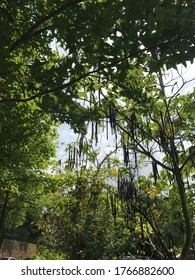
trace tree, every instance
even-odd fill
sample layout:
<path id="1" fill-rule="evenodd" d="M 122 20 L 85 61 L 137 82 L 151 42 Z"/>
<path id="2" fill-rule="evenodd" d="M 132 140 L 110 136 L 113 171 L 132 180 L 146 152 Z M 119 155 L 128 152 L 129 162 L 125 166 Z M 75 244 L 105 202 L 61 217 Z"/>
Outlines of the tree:
<path id="1" fill-rule="evenodd" d="M 194 101 L 194 92 L 186 94 L 181 94 L 181 89 L 183 86 L 175 91 L 173 84 L 171 93 L 167 93 L 164 85 L 162 72 L 159 70 L 159 77 L 160 87 L 156 87 L 155 76 L 144 74 L 143 69 L 138 68 L 136 80 L 125 80 L 122 86 L 116 78 L 115 83 L 115 92 L 110 95 L 102 94 L 101 107 L 98 101 L 93 102 L 95 110 L 101 110 L 108 119 L 115 134 L 119 138 L 115 140 L 121 143 L 124 156 L 124 163 L 126 167 L 126 174 L 122 174 L 120 185 L 120 191 L 122 196 L 129 201 L 131 201 L 131 211 L 140 214 L 150 225 L 160 243 L 161 249 L 168 258 L 172 256 L 161 236 L 159 229 L 151 215 L 154 215 L 156 207 L 149 197 L 154 195 L 159 203 L 159 196 L 164 196 L 163 192 L 168 191 L 169 207 L 173 207 L 172 199 L 176 202 L 177 206 L 173 212 L 172 222 L 177 215 L 181 221 L 181 226 L 185 235 L 185 239 L 181 252 L 181 258 L 185 259 L 192 244 L 192 226 L 193 214 L 190 209 L 192 203 L 194 198 L 194 186 L 192 183 L 194 168 L 193 160 L 194 156 L 194 115 L 192 108 Z M 152 172 L 150 180 L 138 175 L 142 164 L 148 158 L 150 168 Z M 130 99 L 131 90 L 131 86 L 134 81 L 142 94 L 141 98 L 135 97 Z M 129 78 L 133 72 L 133 75 L 135 70 L 129 70 Z M 162 198 L 160 204 L 164 204 Z M 167 202 L 165 199 L 165 206 Z"/>
<path id="2" fill-rule="evenodd" d="M 12 233 L 16 227 L 22 226 L 26 218 L 27 213 L 33 213 L 33 210 L 36 205 L 36 200 L 44 190 L 48 181 L 45 171 L 49 166 L 51 159 L 55 154 L 55 146 L 53 142 L 56 136 L 55 128 L 51 128 L 52 121 L 48 117 L 37 110 L 34 110 L 29 104 L 23 104 L 16 106 L 1 105 L 0 122 L 0 133 L 1 137 L 0 144 L 1 149 L 0 172 L 1 176 L 0 181 L 0 240 L 1 240 Z"/>
<path id="3" fill-rule="evenodd" d="M 1 77 L 1 88 L 2 94 L 1 103 L 27 102 L 34 99 L 37 105 L 62 121 L 74 123 L 76 119 L 69 108 L 74 105 L 81 109 L 74 99 L 82 96 L 84 88 L 92 91 L 94 84 L 98 84 L 99 79 L 105 82 L 108 88 L 110 82 L 116 75 L 123 82 L 132 61 L 144 65 L 148 52 L 152 58 L 149 64 L 150 71 L 154 71 L 164 64 L 174 67 L 178 63 L 193 59 L 194 29 L 193 17 L 194 9 L 194 1 L 160 1 L 152 1 L 148 4 L 143 1 L 92 1 L 88 0 L 34 1 L 16 1 L 11 5 L 9 1 L 4 0 L 1 5 L 1 40 L 2 44 L 1 59 L 2 70 Z M 56 50 L 52 49 L 51 44 L 56 44 Z M 160 60 L 157 58 L 160 53 Z"/>
<path id="4" fill-rule="evenodd" d="M 0 87 L 2 111 L 6 113 L 6 108 L 15 108 L 16 112 L 13 121 L 5 122 L 12 127 L 17 127 L 17 116 L 24 107 L 29 113 L 24 125 L 32 118 L 34 111 L 39 112 L 40 120 L 47 118 L 51 121 L 69 123 L 76 132 L 80 132 L 84 135 L 87 130 L 87 122 L 91 121 L 95 124 L 93 128 L 97 136 L 98 122 L 107 117 L 116 135 L 118 127 L 123 132 L 122 143 L 125 153 L 125 161 L 128 165 L 128 155 L 129 145 L 133 143 L 135 151 L 149 157 L 153 162 L 154 170 L 156 170 L 156 164 L 165 169 L 179 188 L 186 229 L 187 238 L 182 253 L 182 258 L 185 258 L 191 242 L 191 228 L 186 207 L 184 173 L 194 154 L 192 141 L 191 150 L 186 150 L 187 154 L 179 147 L 179 153 L 176 146 L 177 128 L 182 133 L 184 123 L 180 123 L 180 112 L 175 109 L 172 101 L 178 99 L 172 98 L 168 102 L 163 94 L 163 86 L 160 94 L 154 77 L 146 73 L 158 72 L 165 64 L 167 68 L 174 67 L 179 63 L 185 64 L 187 60 L 192 61 L 194 56 L 194 1 L 160 1 L 154 0 L 149 3 L 145 1 L 80 0 L 14 1 L 14 3 L 4 0 L 0 5 L 0 40 L 2 46 L 0 60 L 1 64 L 0 81 Z M 150 149 L 153 144 L 161 148 L 165 155 L 164 161 L 158 160 Z M 8 145 L 3 143 L 5 154 L 14 146 L 11 141 Z M 129 107 L 129 111 L 118 103 L 119 98 Z M 86 100 L 90 106 L 82 106 L 80 99 Z M 37 138 L 40 134 L 36 131 L 34 140 L 41 140 L 43 136 Z M 2 164 L 2 174 L 6 174 L 6 165 Z M 4 133 L 4 139 L 12 139 L 11 135 Z M 157 103 L 154 96 L 150 95 L 150 91 L 156 92 Z M 154 110 L 152 114 L 148 116 L 149 106 Z M 18 163 L 22 162 L 22 158 L 18 156 Z M 174 117 L 169 113 L 174 111 Z M 44 123 L 37 121 L 37 125 Z M 154 173 L 154 180 L 158 179 Z M 131 108 L 136 106 L 135 111 Z"/>
<path id="5" fill-rule="evenodd" d="M 82 170 L 71 170 L 68 165 L 64 170 L 60 169 L 60 173 L 57 173 L 55 179 L 57 183 L 53 193 L 48 194 L 40 200 L 40 204 L 45 206 L 43 217 L 39 219 L 38 225 L 43 235 L 39 242 L 40 243 L 39 250 L 43 252 L 46 247 L 55 253 L 61 254 L 67 259 L 113 259 L 120 258 L 134 246 L 129 241 L 129 232 L 126 228 L 123 219 L 123 214 L 120 208 L 120 202 L 115 202 L 116 198 L 114 192 L 108 190 L 112 190 L 112 186 L 105 182 L 107 177 L 116 176 L 115 171 L 111 170 L 104 174 L 103 170 L 94 170 L 90 167 L 82 166 Z M 116 217 L 116 210 L 118 213 Z"/>

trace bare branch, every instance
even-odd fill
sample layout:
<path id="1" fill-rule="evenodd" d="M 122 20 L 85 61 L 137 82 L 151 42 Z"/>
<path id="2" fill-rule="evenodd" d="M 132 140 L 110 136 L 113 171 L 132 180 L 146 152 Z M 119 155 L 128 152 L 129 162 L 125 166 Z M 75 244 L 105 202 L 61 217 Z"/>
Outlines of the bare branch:
<path id="1" fill-rule="evenodd" d="M 153 160 L 157 164 L 163 168 L 171 172 L 173 172 L 173 169 L 170 167 L 164 164 L 155 158 L 152 154 L 153 153 L 151 153 L 145 149 L 141 143 L 135 139 L 134 138 L 135 144 L 139 147 L 136 147 L 136 151 L 147 156 Z M 117 126 L 123 131 L 129 135 L 129 131 L 128 131 L 122 126 L 118 123 L 117 122 Z"/>

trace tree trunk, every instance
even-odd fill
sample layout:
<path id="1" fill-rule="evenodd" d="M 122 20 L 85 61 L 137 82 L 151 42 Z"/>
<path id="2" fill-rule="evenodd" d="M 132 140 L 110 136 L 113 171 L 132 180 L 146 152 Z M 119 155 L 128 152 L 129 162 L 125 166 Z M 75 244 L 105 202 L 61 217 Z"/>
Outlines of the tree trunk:
<path id="1" fill-rule="evenodd" d="M 184 245 L 181 252 L 180 259 L 186 260 L 184 259 L 186 259 L 192 243 L 192 228 L 190 218 L 189 216 L 187 204 L 185 190 L 184 182 L 183 181 L 181 172 L 178 166 L 175 166 L 174 171 L 174 173 L 177 183 L 180 196 L 181 203 L 182 209 L 183 214 L 185 223 L 185 238 Z"/>

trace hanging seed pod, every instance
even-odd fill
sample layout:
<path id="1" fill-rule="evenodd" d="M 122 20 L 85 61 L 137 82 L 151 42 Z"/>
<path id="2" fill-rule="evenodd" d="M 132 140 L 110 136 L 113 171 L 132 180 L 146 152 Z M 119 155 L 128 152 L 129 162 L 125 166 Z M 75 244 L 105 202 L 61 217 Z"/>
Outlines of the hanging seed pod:
<path id="1" fill-rule="evenodd" d="M 104 134 L 105 126 L 105 121 L 106 120 L 102 119 L 102 131 Z"/>
<path id="2" fill-rule="evenodd" d="M 117 182 L 117 189 L 120 194 L 120 187 L 121 181 L 120 170 L 118 167 L 118 171 Z"/>
<path id="3" fill-rule="evenodd" d="M 116 213 L 117 215 L 118 207 L 118 196 L 115 192 L 115 203 Z"/>
<path id="4" fill-rule="evenodd" d="M 159 176 L 158 170 L 156 162 L 152 161 L 152 164 L 153 174 L 155 185 L 157 180 L 157 179 Z"/>
<path id="5" fill-rule="evenodd" d="M 117 124 L 116 119 L 116 111 L 114 107 L 113 106 L 112 111 L 113 125 L 114 132 L 116 128 L 116 122 Z"/>
<path id="6" fill-rule="evenodd" d="M 89 102 L 89 113 L 91 117 L 92 114 L 92 97 L 90 93 Z"/>
<path id="7" fill-rule="evenodd" d="M 118 136 L 117 135 L 117 131 L 116 118 L 115 120 L 114 131 L 116 143 L 116 148 L 117 146 L 117 142 Z"/>
<path id="8" fill-rule="evenodd" d="M 165 134 L 166 133 L 162 130 L 160 130 L 160 138 L 162 150 L 166 153 L 164 154 L 167 154 L 167 152 L 165 148 L 168 148 L 168 144 Z"/>
<path id="9" fill-rule="evenodd" d="M 130 120 L 131 118 L 130 128 L 130 132 L 131 138 L 134 142 L 135 138 L 135 123 L 134 125 L 135 118 L 135 114 L 131 114 Z"/>
<path id="10" fill-rule="evenodd" d="M 110 193 L 108 189 L 107 188 L 106 195 L 106 208 L 109 209 L 110 209 L 109 195 Z"/>
<path id="11" fill-rule="evenodd" d="M 113 214 L 114 222 L 116 222 L 117 210 L 117 206 L 116 193 L 114 196 L 113 210 Z"/>
<path id="12" fill-rule="evenodd" d="M 69 151 L 70 151 L 69 156 L 69 165 L 71 169 L 72 167 L 72 150 L 70 146 Z"/>
<path id="13" fill-rule="evenodd" d="M 83 151 L 83 146 L 84 134 L 82 134 L 79 141 L 79 154 L 80 158 Z"/>
<path id="14" fill-rule="evenodd" d="M 117 124 L 116 117 L 116 112 L 114 107 L 112 105 L 111 108 L 111 123 L 112 133 L 115 133 L 116 136 L 116 128 Z"/>
<path id="15" fill-rule="evenodd" d="M 78 149 L 75 148 L 75 166 L 78 171 L 79 162 L 78 157 Z"/>
<path id="16" fill-rule="evenodd" d="M 86 167 L 88 163 L 88 153 L 86 153 L 85 163 Z"/>
<path id="17" fill-rule="evenodd" d="M 121 142 L 123 153 L 123 160 L 125 165 L 127 165 L 129 161 L 128 156 L 128 149 L 126 145 L 126 140 L 125 142 L 124 133 L 121 138 Z"/>
<path id="18" fill-rule="evenodd" d="M 113 212 L 113 196 L 110 192 L 110 205 Z"/>
<path id="19" fill-rule="evenodd" d="M 73 168 L 75 166 L 76 160 L 76 149 L 74 144 L 73 153 Z"/>
<path id="20" fill-rule="evenodd" d="M 92 93 L 92 103 L 94 104 L 96 101 L 95 93 L 93 91 Z"/>
<path id="21" fill-rule="evenodd" d="M 96 121 L 95 126 L 95 140 L 97 146 L 98 140 L 98 123 Z"/>
<path id="22" fill-rule="evenodd" d="M 70 152 L 70 145 L 68 148 L 68 164 L 70 168 L 70 155 L 71 157 Z"/>
<path id="23" fill-rule="evenodd" d="M 86 138 L 83 149 L 83 154 L 85 155 L 85 159 L 84 162 L 85 160 L 85 164 L 87 167 L 88 157 L 88 142 Z"/>
<path id="24" fill-rule="evenodd" d="M 112 107 L 110 104 L 108 108 L 109 110 L 109 120 L 111 128 L 112 130 L 113 125 L 112 112 Z"/>
<path id="25" fill-rule="evenodd" d="M 101 105 L 101 96 L 102 92 L 101 89 L 102 88 L 98 89 L 98 101 L 100 107 Z"/>
<path id="26" fill-rule="evenodd" d="M 94 124 L 92 120 L 92 122 L 91 125 L 92 123 L 91 128 L 91 142 L 94 138 Z"/>
<path id="27" fill-rule="evenodd" d="M 109 126 L 108 128 L 109 124 L 109 120 L 107 118 L 106 121 L 106 138 L 108 141 L 109 133 Z"/>
<path id="28" fill-rule="evenodd" d="M 129 151 L 127 146 L 125 145 L 127 144 L 123 144 L 123 150 L 124 164 L 127 166 L 129 162 Z"/>
<path id="29" fill-rule="evenodd" d="M 138 179 L 139 175 L 139 169 L 138 158 L 136 148 L 134 151 L 134 157 L 135 169 L 135 173 L 137 176 Z"/>
<path id="30" fill-rule="evenodd" d="M 71 168 L 74 168 L 74 147 L 72 147 L 71 150 Z"/>
<path id="31" fill-rule="evenodd" d="M 165 125 L 162 111 L 160 111 L 160 116 L 163 129 L 165 130 Z"/>
<path id="32" fill-rule="evenodd" d="M 127 187 L 126 188 L 126 200 L 128 201 L 132 201 L 132 195 L 133 197 L 132 193 L 132 189 L 131 182 L 126 182 Z"/>
<path id="33" fill-rule="evenodd" d="M 124 177 L 121 182 L 120 190 L 121 196 L 124 201 L 126 201 L 126 180 Z"/>
<path id="34" fill-rule="evenodd" d="M 127 201 L 128 201 L 132 202 L 134 198 L 134 185 L 132 177 L 131 177 L 127 179 L 127 186 L 126 191 L 127 189 L 126 193 L 127 191 L 126 197 Z"/>

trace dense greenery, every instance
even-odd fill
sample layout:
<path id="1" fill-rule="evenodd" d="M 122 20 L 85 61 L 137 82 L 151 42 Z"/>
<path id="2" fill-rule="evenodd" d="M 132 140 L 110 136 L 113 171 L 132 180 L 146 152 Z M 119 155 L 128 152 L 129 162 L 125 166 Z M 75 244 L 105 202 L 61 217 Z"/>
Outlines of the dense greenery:
<path id="1" fill-rule="evenodd" d="M 194 109 L 195 97 L 194 89 L 190 88 L 188 93 L 181 91 L 187 83 L 177 65 L 194 59 L 195 35 L 195 0 L 176 1 L 166 0 L 138 1 L 115 0 L 58 0 L 14 1 L 2 0 L 0 6 L 0 40 L 1 44 L 0 59 L 0 145 L 1 149 L 0 162 L 0 241 L 6 237 L 36 242 L 45 253 L 45 258 L 94 259 L 116 259 L 125 256 L 147 255 L 160 259 L 175 259 L 180 252 L 180 259 L 187 259 L 189 250 L 193 245 L 195 208 L 194 203 L 194 167 L 195 149 L 194 126 L 195 116 Z M 55 151 L 56 129 L 60 123 L 68 123 L 79 136 L 78 142 L 67 148 L 67 162 L 53 162 Z M 92 145 L 99 143 L 99 136 L 103 130 L 109 140 L 112 135 L 115 142 L 114 146 L 104 158 Z M 173 74 L 172 82 L 166 83 L 167 69 L 176 69 L 180 84 Z M 147 172 L 142 171 L 147 167 Z"/>
<path id="2" fill-rule="evenodd" d="M 45 185 L 44 181 L 46 180 L 44 171 L 48 166 L 51 157 L 55 155 L 55 148 L 53 141 L 55 138 L 55 131 L 51 126 L 51 122 L 46 115 L 45 118 L 39 111 L 33 110 L 31 106 L 27 104 L 8 106 L 7 104 L 1 105 L 1 109 L 0 128 L 1 138 L 0 142 L 1 152 L 0 170 L 1 174 L 0 181 L 0 203 L 1 207 L 0 218 L 0 240 L 13 228 L 23 225 L 26 215 L 32 213 L 36 208 L 36 200 L 44 191 Z"/>

